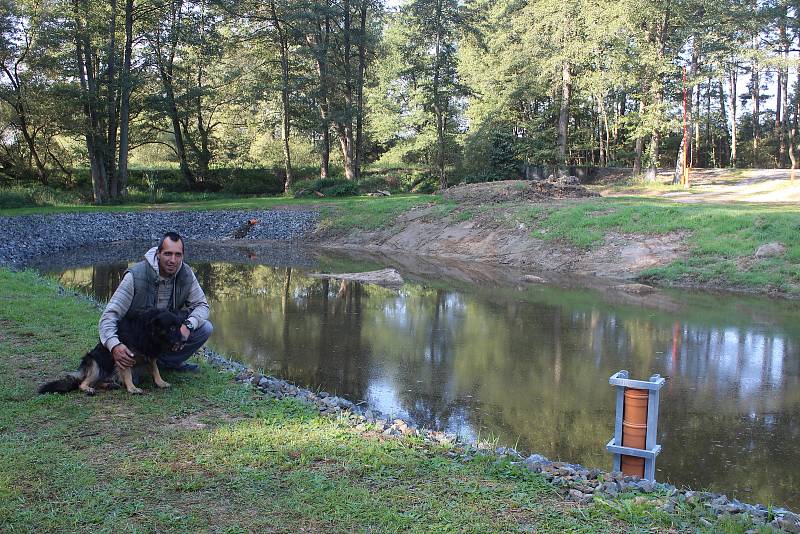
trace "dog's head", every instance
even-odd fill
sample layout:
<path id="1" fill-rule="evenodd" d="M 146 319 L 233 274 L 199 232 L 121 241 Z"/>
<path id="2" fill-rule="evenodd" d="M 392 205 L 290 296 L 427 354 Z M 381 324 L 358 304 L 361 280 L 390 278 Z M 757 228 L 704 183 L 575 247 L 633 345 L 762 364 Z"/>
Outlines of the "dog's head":
<path id="1" fill-rule="evenodd" d="M 165 347 L 169 347 L 181 344 L 183 340 L 181 335 L 180 328 L 188 315 L 186 311 L 176 313 L 166 310 L 154 310 L 149 315 L 147 319 L 148 331 L 156 342 Z"/>

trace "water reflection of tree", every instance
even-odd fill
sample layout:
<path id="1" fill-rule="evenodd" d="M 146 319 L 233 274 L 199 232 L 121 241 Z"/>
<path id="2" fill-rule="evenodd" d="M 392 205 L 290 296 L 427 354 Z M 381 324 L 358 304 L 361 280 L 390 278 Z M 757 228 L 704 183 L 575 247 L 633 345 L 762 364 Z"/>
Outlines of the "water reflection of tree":
<path id="1" fill-rule="evenodd" d="M 113 263 L 115 264 L 98 265 L 86 268 L 72 269 L 63 273 L 59 277 L 59 282 L 67 286 L 74 287 L 85 292 L 101 301 L 107 301 L 113 293 L 123 276 L 125 271 L 128 267 L 128 263 Z"/>
<path id="2" fill-rule="evenodd" d="M 92 293 L 95 295 L 103 295 L 101 300 L 105 301 L 109 299 L 121 281 L 128 266 L 127 263 L 119 263 L 115 264 L 97 266 L 93 267 L 93 276 Z"/>
<path id="3" fill-rule="evenodd" d="M 401 355 L 402 363 L 396 374 L 398 396 L 407 412 L 415 422 L 429 428 L 460 430 L 466 430 L 458 427 L 468 424 L 469 417 L 461 416 L 466 393 L 456 388 L 453 370 L 453 339 L 456 335 L 459 321 L 456 315 L 460 304 L 452 293 L 448 293 L 441 289 L 437 289 L 433 296 L 423 294 L 415 306 L 407 308 L 423 316 L 430 312 L 430 321 L 420 320 L 415 322 L 413 327 L 420 325 L 424 333 L 424 344 L 420 348 L 422 353 L 408 352 Z M 405 335 L 414 335 L 414 332 L 404 332 Z M 456 411 L 460 416 L 453 421 Z"/>

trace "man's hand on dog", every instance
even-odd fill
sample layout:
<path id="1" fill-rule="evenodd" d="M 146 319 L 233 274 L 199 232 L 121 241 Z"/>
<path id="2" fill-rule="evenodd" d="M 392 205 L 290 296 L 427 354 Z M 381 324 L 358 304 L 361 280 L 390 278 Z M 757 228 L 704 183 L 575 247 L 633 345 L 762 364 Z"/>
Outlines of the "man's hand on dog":
<path id="1" fill-rule="evenodd" d="M 177 344 L 173 345 L 172 350 L 174 351 L 178 351 L 182 349 L 185 343 L 188 339 L 190 335 L 190 331 L 185 325 L 181 325 L 180 331 L 182 338 L 182 342 Z"/>
<path id="2" fill-rule="evenodd" d="M 117 366 L 124 368 L 128 368 L 133 366 L 135 362 L 134 358 L 134 354 L 128 349 L 126 345 L 121 343 L 112 348 L 112 356 Z"/>

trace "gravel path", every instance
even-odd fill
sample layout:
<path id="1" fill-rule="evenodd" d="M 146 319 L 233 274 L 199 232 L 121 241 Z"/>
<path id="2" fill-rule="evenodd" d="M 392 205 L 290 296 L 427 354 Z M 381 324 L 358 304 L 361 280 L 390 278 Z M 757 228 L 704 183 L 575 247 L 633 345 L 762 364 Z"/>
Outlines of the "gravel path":
<path id="1" fill-rule="evenodd" d="M 316 211 L 288 210 L 214 210 L 210 211 L 151 211 L 108 213 L 79 213 L 6 217 L 0 216 L 0 264 L 15 267 L 25 266 L 38 257 L 90 244 L 117 241 L 146 240 L 155 243 L 166 231 L 176 231 L 188 240 L 206 241 L 232 239 L 234 232 L 250 219 L 258 220 L 243 240 L 276 240 L 287 241 L 301 237 L 314 229 L 319 215 Z"/>

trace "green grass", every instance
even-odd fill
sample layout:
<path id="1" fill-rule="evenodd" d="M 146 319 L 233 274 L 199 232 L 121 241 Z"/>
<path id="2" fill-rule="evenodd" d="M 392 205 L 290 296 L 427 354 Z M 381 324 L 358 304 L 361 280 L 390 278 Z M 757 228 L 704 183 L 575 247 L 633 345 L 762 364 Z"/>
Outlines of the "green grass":
<path id="1" fill-rule="evenodd" d="M 324 228 L 374 230 L 389 223 L 402 213 L 418 206 L 439 202 L 439 197 L 431 195 L 401 194 L 388 197 L 348 197 L 336 200 L 315 203 L 321 210 L 324 216 L 321 226 Z"/>
<path id="2" fill-rule="evenodd" d="M 593 199 L 522 208 L 517 213 L 517 218 L 534 226 L 535 237 L 561 241 L 583 248 L 590 248 L 601 244 L 608 232 L 655 235 L 676 232 L 683 232 L 689 249 L 688 257 L 665 266 L 651 269 L 643 273 L 644 278 L 656 281 L 701 283 L 713 286 L 796 293 L 800 291 L 800 242 L 796 238 L 800 229 L 800 208 L 759 204 L 684 204 L 658 199 L 625 197 Z M 754 254 L 759 246 L 770 242 L 781 242 L 788 248 L 782 257 L 755 261 Z"/>
<path id="3" fill-rule="evenodd" d="M 131 396 L 120 389 L 90 398 L 77 394 L 36 396 L 36 385 L 74 367 L 80 355 L 96 341 L 97 309 L 30 272 L 16 273 L 0 270 L 0 532 L 495 532 L 613 532 L 678 529 L 695 530 L 697 515 L 687 507 L 672 515 L 657 510 L 658 495 L 638 500 L 635 506 L 599 502 L 583 507 L 566 504 L 543 478 L 511 463 L 479 454 L 471 460 L 451 459 L 445 448 L 427 445 L 418 439 L 383 439 L 378 433 L 361 433 L 339 419 L 321 417 L 315 411 L 293 400 L 268 400 L 204 364 L 199 374 L 166 374 L 173 388 L 156 391 L 147 379 L 143 396 Z M 730 532 L 743 532 L 747 526 L 736 527 Z"/>

